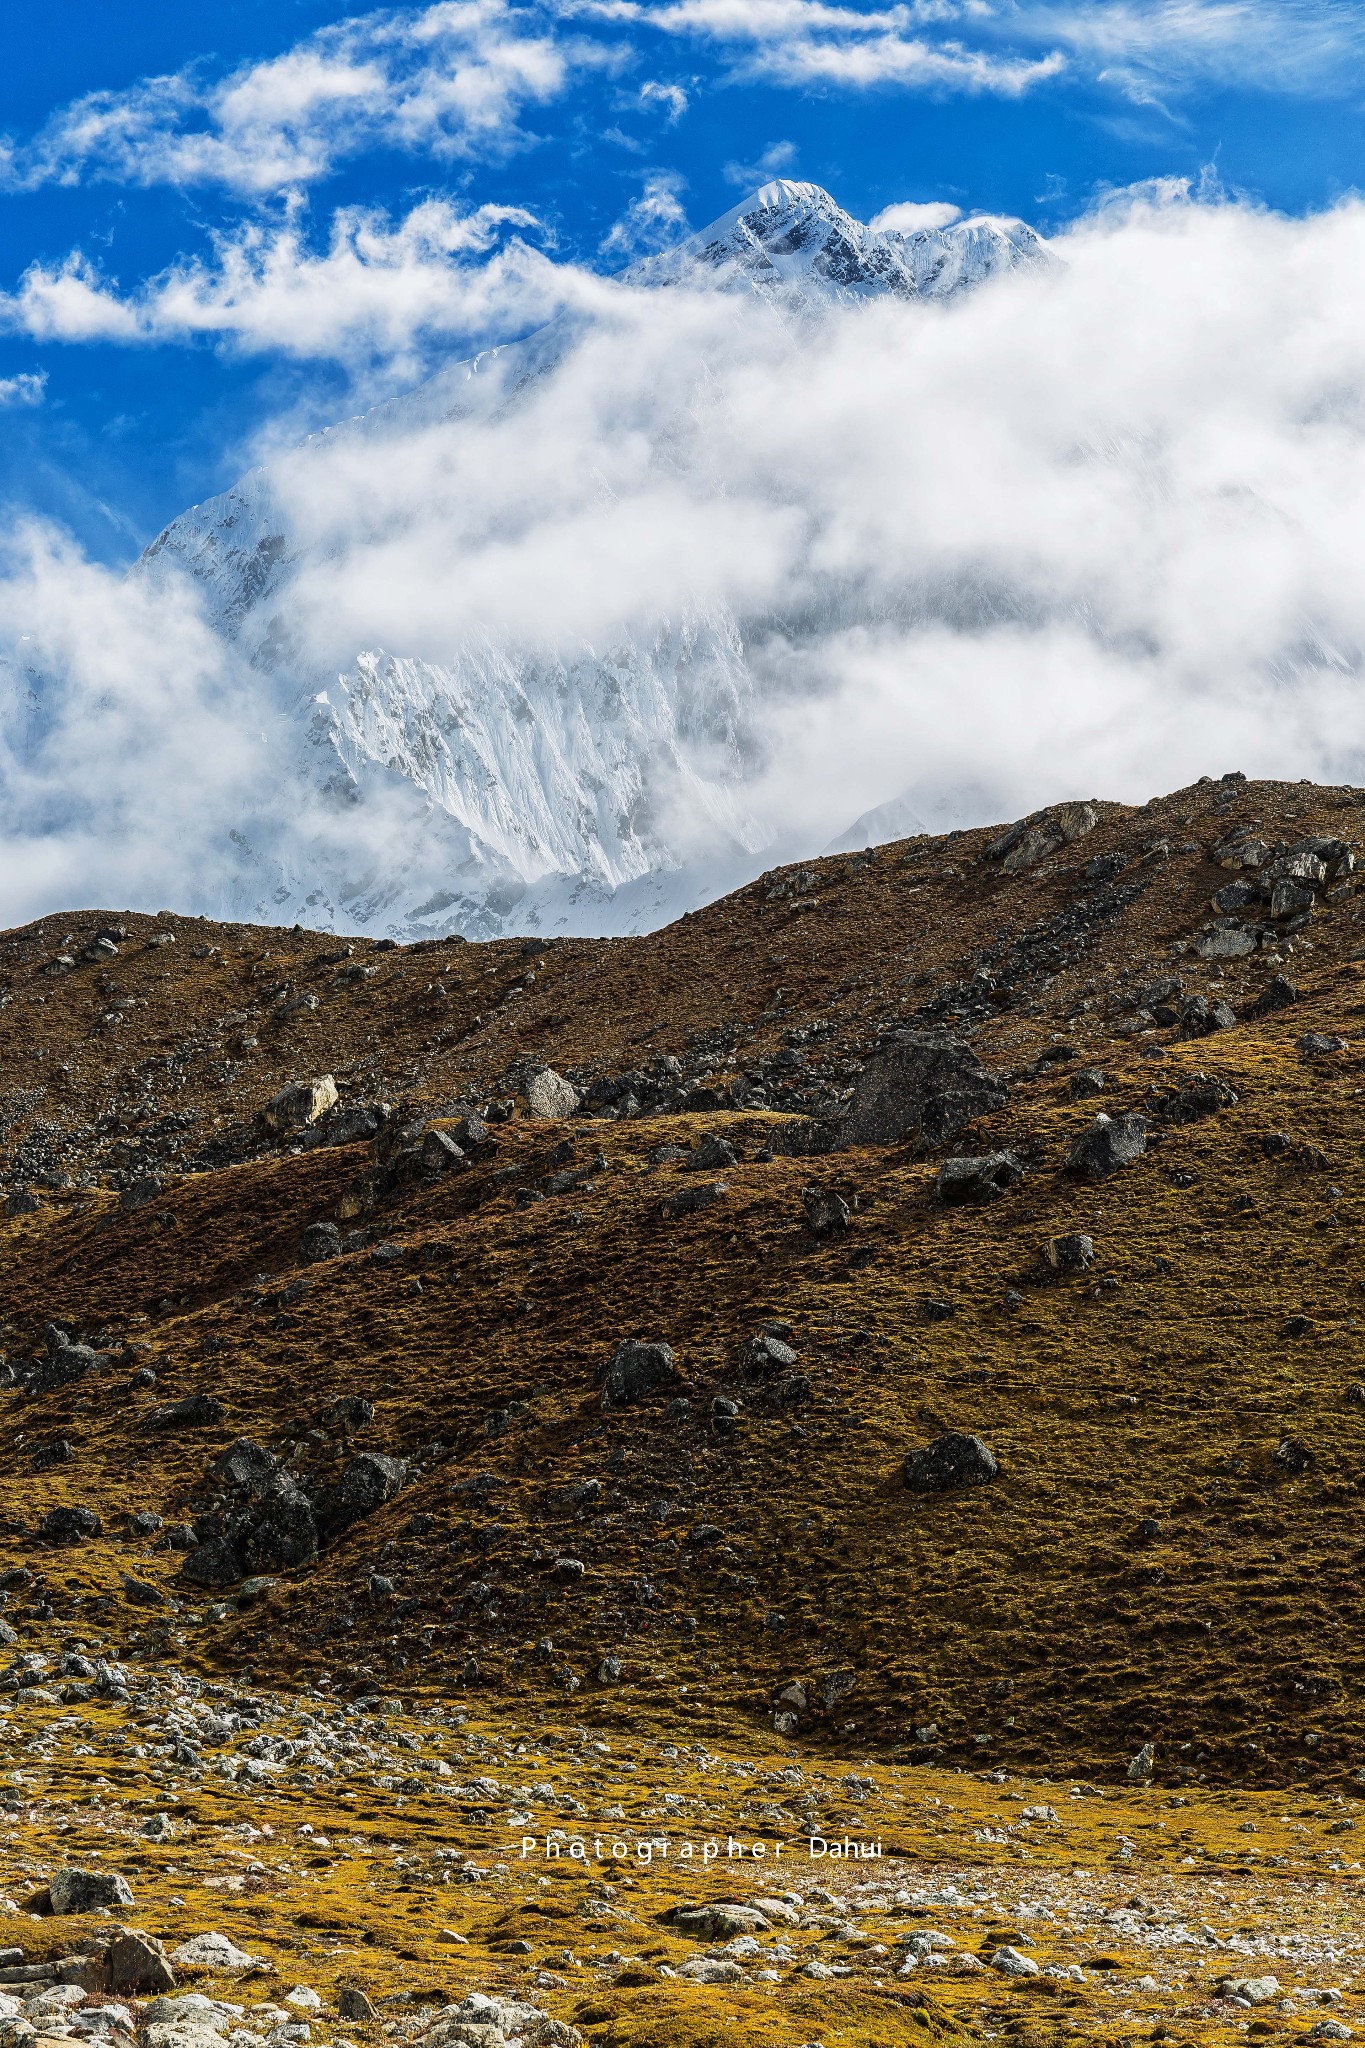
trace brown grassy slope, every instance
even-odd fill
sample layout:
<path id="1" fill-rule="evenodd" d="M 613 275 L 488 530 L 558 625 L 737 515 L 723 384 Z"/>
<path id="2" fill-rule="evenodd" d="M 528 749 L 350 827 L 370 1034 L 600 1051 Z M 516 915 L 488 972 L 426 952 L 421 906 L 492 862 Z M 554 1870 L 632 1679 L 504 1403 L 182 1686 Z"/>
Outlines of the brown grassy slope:
<path id="1" fill-rule="evenodd" d="M 579 1717 L 709 1733 L 757 1726 L 775 1684 L 850 1669 L 856 1686 L 811 1732 L 906 1753 L 1112 1772 L 1150 1737 L 1174 1769 L 1226 1778 L 1336 1777 L 1360 1764 L 1359 1481 L 1365 1469 L 1365 1409 L 1349 1399 L 1359 1360 L 1360 1065 L 1353 1049 L 1305 1065 L 1295 1043 L 1306 1029 L 1353 1031 L 1358 915 L 1350 901 L 1320 911 L 1288 962 L 1305 994 L 1296 1008 L 1191 1045 L 1112 1037 L 1101 996 L 1122 972 L 1155 973 L 1206 914 L 1226 796 L 1217 785 L 1105 821 L 1047 873 L 1011 878 L 978 858 L 985 834 L 824 868 L 806 897 L 770 899 L 761 886 L 642 942 L 561 945 L 537 960 L 538 981 L 469 1037 L 432 1049 L 464 994 L 423 997 L 427 950 L 377 955 L 378 977 L 281 1026 L 220 1083 L 195 1052 L 157 1099 L 239 1122 L 286 1077 L 327 1067 L 436 1101 L 534 1049 L 565 1065 L 623 1066 L 653 1020 L 660 1049 L 686 1051 L 688 1032 L 739 1019 L 771 1046 L 795 1019 L 834 1014 L 845 1046 L 964 970 L 997 938 L 1071 901 L 1083 860 L 1185 832 L 1200 848 L 1154 864 L 1149 889 L 1048 987 L 1041 972 L 977 1042 L 1017 1076 L 1011 1103 L 970 1141 L 1025 1146 L 1035 1171 L 993 1209 L 945 1211 L 932 1197 L 933 1165 L 892 1147 L 838 1154 L 817 1170 L 860 1202 L 850 1239 L 817 1245 L 800 1211 L 812 1161 L 757 1159 L 773 1121 L 755 1112 L 505 1129 L 497 1163 L 405 1195 L 373 1220 L 404 1252 L 382 1268 L 363 1250 L 306 1272 L 307 1293 L 282 1304 L 303 1225 L 342 1209 L 365 1148 L 269 1157 L 186 1178 L 131 1215 L 97 1189 L 3 1224 L 0 1312 L 20 1353 L 50 1315 L 149 1347 L 158 1385 L 132 1394 L 126 1372 L 0 1411 L 0 1506 L 10 1519 L 4 1557 L 42 1575 L 20 1599 L 107 1641 L 268 1672 L 448 1683 L 476 1656 L 481 1691 L 558 1703 L 568 1670 Z M 340 1392 L 376 1399 L 368 1441 L 424 1468 L 401 1499 L 259 1607 L 211 1621 L 212 1598 L 176 1581 L 177 1556 L 128 1542 L 121 1511 L 191 1512 L 211 1452 L 238 1432 L 262 1437 L 322 1473 L 345 1453 L 322 1418 Z M 108 971 L 150 1000 L 123 1025 L 90 1033 L 91 972 L 34 977 L 54 938 L 100 921 L 75 918 L 5 940 L 9 1032 L 40 1015 L 46 1059 L 70 1070 L 37 1111 L 53 1123 L 77 1099 L 88 1122 L 135 1069 L 241 1003 L 259 952 L 299 964 L 338 947 L 317 937 L 200 927 L 217 956 L 130 947 Z M 1067 1100 L 1067 1076 L 1083 1058 L 1112 1076 L 1104 1107 L 1141 1106 L 1151 1083 L 1197 1069 L 1229 1079 L 1241 1098 L 1099 1189 L 1077 1188 L 1056 1170 L 1095 1104 Z M 597 1360 L 622 1335 L 666 1336 L 693 1385 L 693 1417 L 670 1421 L 659 1403 L 604 1416 L 589 1383 Z M 994 1488 L 925 1502 L 898 1483 L 904 1450 L 949 1426 L 979 1430 L 1001 1457 Z M 769 1412 L 735 1381 L 737 1344 L 766 1316 L 790 1320 L 816 1399 L 797 1415 Z M 690 1176 L 648 1160 L 655 1145 L 723 1129 L 746 1153 L 713 1209 L 668 1223 L 658 1203 Z M 1254 785 L 1234 800 L 1272 838 L 1352 830 L 1356 794 Z M 593 1187 L 517 1209 L 509 1165 L 542 1181 L 564 1135 L 609 1159 Z M 199 1387 L 228 1402 L 224 1429 L 166 1439 L 138 1427 L 146 1408 Z M 42 1506 L 70 1498 L 99 1508 L 109 1534 L 69 1552 L 43 1548 L 30 1533 Z M 1036 1280 L 1038 1246 L 1067 1227 L 1096 1235 L 1095 1271 L 1051 1286 Z M 471 991 L 525 965 L 515 946 L 445 948 Z M 154 1611 L 127 1603 L 121 1573 L 155 1582 L 180 1605 Z M 1270 1129 L 1325 1152 L 1326 1169 L 1261 1151 Z M 577 1514 L 554 1505 L 554 1487 L 598 1477 L 604 1495 Z M 705 1418 L 715 1393 L 742 1400 L 740 1431 L 719 1439 Z M 1063 1026 L 1077 1059 L 1034 1071 L 1024 1060 Z M 1292 1478 L 1271 1457 L 1286 1435 L 1304 1439 L 1317 1463 Z M 479 1469 L 504 1481 L 482 1507 L 451 1488 Z M 1273 971 L 1261 958 L 1219 984 L 1237 1001 Z M 70 1441 L 72 1460 L 34 1477 L 34 1444 Z M 576 1588 L 553 1579 L 561 1552 L 588 1566 Z M 491 1436 L 484 1419 L 517 1398 L 528 1408 Z M 620 1687 L 593 1678 L 607 1653 L 623 1659 Z M 686 1538 L 702 1522 L 726 1539 L 699 1551 Z M 759 1025 L 779 984 L 788 1015 Z M 1192 987 L 1214 974 L 1180 959 Z"/>

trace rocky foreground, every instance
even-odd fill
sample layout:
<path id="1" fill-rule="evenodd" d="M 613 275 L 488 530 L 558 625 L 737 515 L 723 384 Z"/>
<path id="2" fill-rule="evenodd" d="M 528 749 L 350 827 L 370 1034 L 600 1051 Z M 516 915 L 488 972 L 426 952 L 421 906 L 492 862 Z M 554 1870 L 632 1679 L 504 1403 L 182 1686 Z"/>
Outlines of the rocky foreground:
<path id="1" fill-rule="evenodd" d="M 949 2033 L 1211 2039 L 1232 2028 L 1339 2039 L 1353 2023 L 1354 1818 L 1365 1791 L 1359 1518 L 1365 1463 L 1359 1228 L 1365 1213 L 1365 795 L 1224 777 L 1144 807 L 1061 804 L 1007 829 L 922 840 L 787 870 L 644 941 L 391 945 L 98 911 L 0 936 L 0 1741 L 0 1885 L 14 1903 L 0 1986 L 9 2038 L 144 2030 L 149 2048 L 423 2035 L 444 2042 L 712 2043 L 870 2044 Z"/>
<path id="2" fill-rule="evenodd" d="M 1120 1786 L 750 1749 L 740 1754 L 691 1741 L 608 1742 L 567 1718 L 527 1726 L 442 1703 L 369 1693 L 341 1705 L 313 1691 L 247 1691 L 165 1666 L 133 1670 L 70 1647 L 58 1669 L 9 1692 L 3 1719 L 4 1885 L 0 1906 L 0 2039 L 10 2048 L 63 2038 L 123 2048 L 282 2048 L 331 2042 L 567 2048 L 573 2043 L 883 2043 L 952 2036 L 1023 2039 L 1349 2039 L 1365 2015 L 1365 1971 L 1353 1805 L 1346 1797 L 1184 1793 L 1155 1782 L 1147 1755 Z"/>

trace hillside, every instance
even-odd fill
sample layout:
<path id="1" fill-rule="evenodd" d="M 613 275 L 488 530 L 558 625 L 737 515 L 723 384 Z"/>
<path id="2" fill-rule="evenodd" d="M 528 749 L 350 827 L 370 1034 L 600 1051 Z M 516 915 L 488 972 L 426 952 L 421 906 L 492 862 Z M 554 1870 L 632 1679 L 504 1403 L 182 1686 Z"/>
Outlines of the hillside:
<path id="1" fill-rule="evenodd" d="M 767 1727 L 780 1688 L 805 1685 L 796 1738 L 914 1759 L 1114 1773 L 1151 1740 L 1168 1775 L 1190 1781 L 1338 1781 L 1359 1763 L 1358 1491 L 1365 1437 L 1359 1386 L 1359 914 L 1347 849 L 1361 830 L 1360 792 L 1223 780 L 1141 808 L 1063 806 L 1010 845 L 991 830 L 901 844 L 781 873 L 643 940 L 345 947 L 315 935 L 94 912 L 41 922 L 0 941 L 7 1171 L 2 1565 L 19 1573 L 6 1615 L 30 1640 L 70 1632 L 263 1679 L 301 1669 L 333 1686 L 453 1686 L 502 1705 L 570 1695 L 585 1722 L 714 1734 Z M 238 1437 L 268 1449 L 312 1500 L 362 1451 L 406 1461 L 400 1492 L 349 1524 L 334 1503 L 316 1562 L 193 1580 L 242 1501 L 208 1467 Z M 898 1025 L 963 1033 L 1009 1097 L 945 1143 L 838 1143 L 837 1110 L 880 1037 Z M 994 1483 L 935 1495 L 905 1486 L 905 1454 L 952 1429 L 980 1435 L 999 1461 Z M 1096 1110 L 1151 1119 L 1145 1156 L 1094 1184 L 1060 1170 Z M 593 1377 L 626 1338 L 671 1345 L 676 1377 L 660 1394 L 606 1408 Z M 936 1178 L 951 1151 L 1015 1156 L 1024 1173 L 997 1202 L 945 1205 Z M 260 1114 L 286 1084 L 326 1075 L 341 1098 L 315 1125 L 269 1134 Z M 577 1114 L 527 1114 L 537 1060 L 584 1091 Z M 55 1545 L 37 1532 L 59 1504 L 93 1510 L 102 1533 Z M 845 1198 L 849 1228 L 817 1236 L 802 1197 L 812 1183 Z M 1093 1265 L 1053 1273 L 1042 1249 L 1068 1232 L 1093 1238 Z M 789 1325 L 790 1365 L 739 1354 L 765 1325 Z M 1298 999 L 1249 1016 L 1277 974 Z M 1229 1025 L 1202 1036 L 1200 995 Z"/>

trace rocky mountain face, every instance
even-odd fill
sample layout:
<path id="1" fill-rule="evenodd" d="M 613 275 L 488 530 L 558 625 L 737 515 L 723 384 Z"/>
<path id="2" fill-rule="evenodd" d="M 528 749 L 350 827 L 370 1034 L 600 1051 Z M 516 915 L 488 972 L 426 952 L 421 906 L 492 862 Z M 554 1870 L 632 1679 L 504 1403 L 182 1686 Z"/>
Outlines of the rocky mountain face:
<path id="1" fill-rule="evenodd" d="M 274 705 L 269 779 L 225 854 L 223 912 L 396 936 L 647 930 L 754 873 L 765 833 L 751 814 L 745 787 L 762 750 L 762 693 L 751 663 L 752 622 L 702 602 L 644 628 L 623 626 L 608 645 L 466 638 L 437 661 L 401 645 L 354 644 L 338 662 L 319 657 L 300 614 L 298 592 L 330 543 L 301 536 L 289 502 L 308 486 L 309 446 L 292 456 L 290 492 L 265 468 L 177 519 L 147 548 L 138 573 L 152 579 L 177 571 L 197 585 L 214 626 L 264 685 Z M 688 287 L 754 293 L 800 331 L 800 322 L 882 297 L 936 301 L 1055 259 L 1023 223 L 980 219 L 907 235 L 864 227 L 816 186 L 774 181 L 683 247 L 635 266 L 624 281 L 642 292 Z M 582 328 L 567 318 L 533 338 L 443 371 L 425 387 L 309 444 L 319 460 L 350 438 L 378 452 L 425 428 L 455 430 L 525 403 L 564 362 Z"/>

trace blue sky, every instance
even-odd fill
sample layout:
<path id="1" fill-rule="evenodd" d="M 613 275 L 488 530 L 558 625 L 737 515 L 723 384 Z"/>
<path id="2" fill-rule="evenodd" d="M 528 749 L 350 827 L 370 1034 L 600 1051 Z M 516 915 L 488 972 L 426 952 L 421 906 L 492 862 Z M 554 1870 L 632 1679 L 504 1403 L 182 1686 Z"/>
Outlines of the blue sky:
<path id="1" fill-rule="evenodd" d="M 1208 178 L 1273 210 L 1311 213 L 1365 182 L 1360 100 L 1365 8 L 1347 0 L 921 0 L 877 9 L 794 0 L 590 0 L 537 10 L 477 0 L 356 14 L 312 0 L 241 0 L 213 11 L 155 0 L 67 0 L 57 37 L 46 9 L 12 11 L 0 102 L 0 497 L 61 521 L 97 559 L 125 562 L 181 507 L 224 486 L 271 436 L 287 439 L 417 380 L 439 362 L 543 318 L 574 264 L 605 270 L 711 219 L 769 173 L 816 180 L 863 219 L 904 200 L 1013 213 L 1056 232 L 1110 189 L 1154 178 Z"/>

